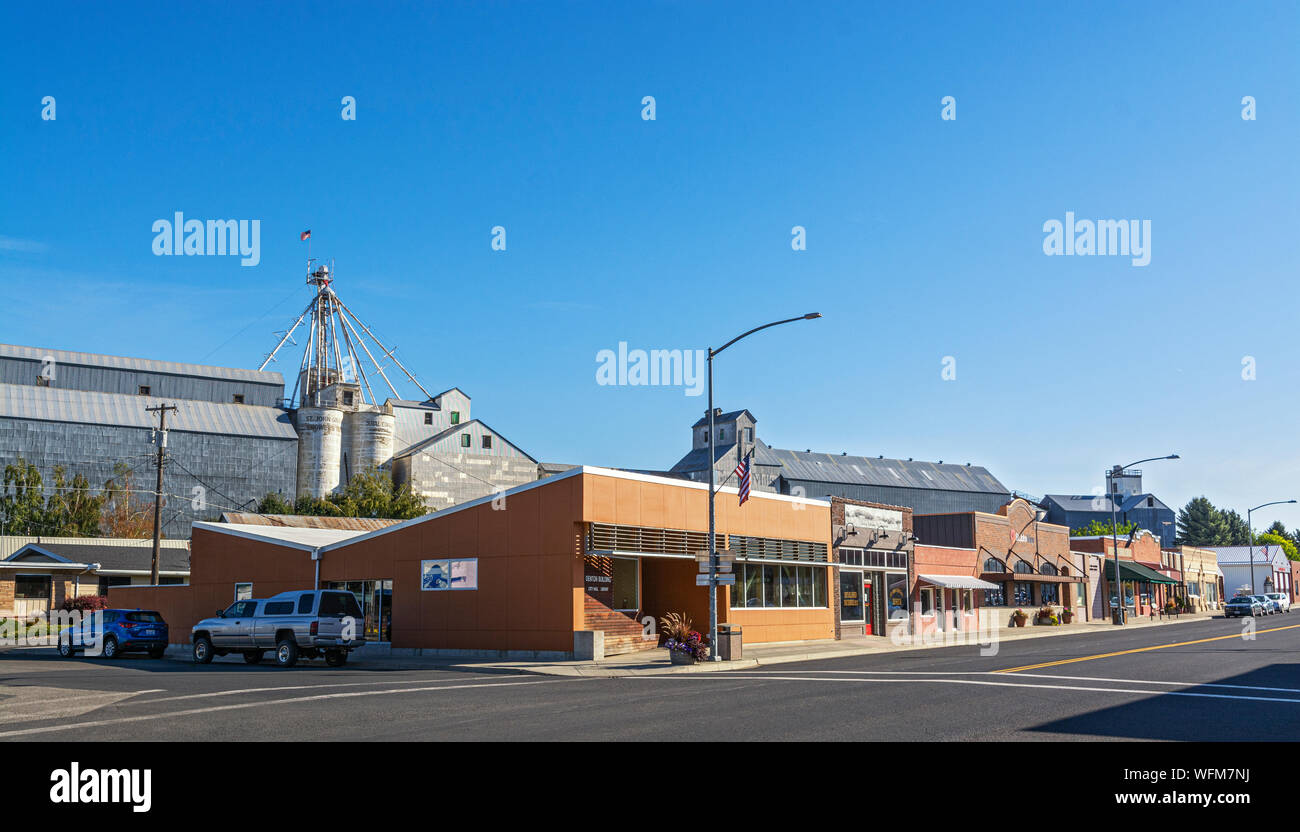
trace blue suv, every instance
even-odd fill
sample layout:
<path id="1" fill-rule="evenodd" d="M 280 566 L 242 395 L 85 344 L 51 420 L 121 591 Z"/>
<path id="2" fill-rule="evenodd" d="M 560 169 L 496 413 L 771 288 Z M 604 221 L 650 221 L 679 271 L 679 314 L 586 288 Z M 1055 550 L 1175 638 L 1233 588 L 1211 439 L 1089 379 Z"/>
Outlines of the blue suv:
<path id="1" fill-rule="evenodd" d="M 58 653 L 64 657 L 71 657 L 79 650 L 94 649 L 98 645 L 98 654 L 110 660 L 126 652 L 147 652 L 150 658 L 161 659 L 169 642 L 169 629 L 161 614 L 157 611 L 137 609 L 107 609 L 102 611 L 103 630 L 102 639 L 98 638 L 97 625 L 100 612 L 84 613 L 84 618 L 77 626 L 71 627 L 59 637 Z"/>

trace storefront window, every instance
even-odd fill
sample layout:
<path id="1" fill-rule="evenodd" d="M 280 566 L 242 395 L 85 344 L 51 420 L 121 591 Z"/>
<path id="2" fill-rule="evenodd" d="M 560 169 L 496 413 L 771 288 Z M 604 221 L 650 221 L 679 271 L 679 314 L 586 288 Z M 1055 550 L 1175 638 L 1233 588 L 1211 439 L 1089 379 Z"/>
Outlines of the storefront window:
<path id="1" fill-rule="evenodd" d="M 922 615 L 932 614 L 935 609 L 935 590 L 928 588 L 923 588 L 920 592 L 920 611 Z"/>
<path id="2" fill-rule="evenodd" d="M 1059 603 L 1059 586 L 1054 583 L 1043 583 L 1040 587 L 1040 603 L 1045 604 L 1055 604 Z"/>
<path id="3" fill-rule="evenodd" d="M 887 599 L 890 618 L 906 615 L 908 608 L 908 582 L 906 573 L 889 573 L 886 578 L 887 582 Z"/>
<path id="4" fill-rule="evenodd" d="M 1013 590 L 1013 603 L 1018 606 L 1024 606 L 1033 604 L 1032 582 L 1015 582 Z"/>
<path id="5" fill-rule="evenodd" d="M 826 570 L 818 567 L 786 565 L 739 564 L 735 566 L 736 576 L 736 586 L 732 596 L 732 607 L 766 608 L 777 607 L 826 607 Z M 862 573 L 852 573 L 860 580 Z M 841 573 L 841 581 L 847 573 Z"/>
<path id="6" fill-rule="evenodd" d="M 996 606 L 1000 607 L 1006 605 L 1005 588 L 1005 584 L 998 584 L 996 589 L 990 589 L 984 590 L 984 599 L 983 606 Z"/>
<path id="7" fill-rule="evenodd" d="M 371 581 L 326 582 L 323 588 L 348 591 L 354 595 L 363 613 L 364 636 L 367 640 L 379 642 L 391 642 L 391 615 L 393 582 L 389 580 Z"/>
<path id="8" fill-rule="evenodd" d="M 852 622 L 860 622 L 864 620 L 864 609 L 862 596 L 863 576 L 861 572 L 840 571 L 840 615 L 841 621 Z"/>

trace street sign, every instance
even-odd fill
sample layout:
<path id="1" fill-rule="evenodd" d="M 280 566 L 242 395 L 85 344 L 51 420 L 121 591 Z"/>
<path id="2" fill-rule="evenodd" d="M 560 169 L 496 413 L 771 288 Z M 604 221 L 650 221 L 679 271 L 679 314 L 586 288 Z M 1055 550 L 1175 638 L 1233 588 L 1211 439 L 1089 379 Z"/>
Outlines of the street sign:
<path id="1" fill-rule="evenodd" d="M 717 585 L 721 586 L 725 585 L 729 586 L 735 584 L 735 574 L 719 574 L 717 577 Z M 706 574 L 700 574 L 696 576 L 696 586 L 709 586 L 710 582 L 710 576 Z"/>
<path id="2" fill-rule="evenodd" d="M 730 560 L 725 562 L 719 562 L 716 570 L 720 573 L 731 573 L 733 570 L 733 564 Z M 710 565 L 707 560 L 698 563 L 700 573 L 708 573 L 710 570 Z"/>
<path id="3" fill-rule="evenodd" d="M 718 549 L 717 554 L 720 562 L 725 560 L 727 561 L 734 560 L 734 556 L 730 549 Z M 697 550 L 696 555 L 697 561 L 708 562 L 710 556 L 708 550 Z"/>

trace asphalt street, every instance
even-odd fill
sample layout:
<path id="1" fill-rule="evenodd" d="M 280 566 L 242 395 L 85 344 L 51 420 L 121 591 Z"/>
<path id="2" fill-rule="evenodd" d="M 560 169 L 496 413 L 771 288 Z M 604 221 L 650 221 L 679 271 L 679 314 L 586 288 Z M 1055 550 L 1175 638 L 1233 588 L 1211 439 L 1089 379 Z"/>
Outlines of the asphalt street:
<path id="1" fill-rule="evenodd" d="M 335 670 L 313 661 L 288 670 L 223 661 L 201 667 L 179 660 L 59 658 L 51 649 L 0 651 L 0 741 L 459 740 L 1019 740 L 1294 740 L 1300 733 L 1300 615 L 1279 615 L 1255 620 L 1253 637 L 1243 637 L 1244 621 L 1215 619 L 1162 627 L 1100 629 L 1094 633 L 1004 642 L 995 655 L 982 655 L 977 645 L 801 662 L 732 671 L 609 678 L 578 678 L 438 667 L 398 670 L 358 662 Z"/>

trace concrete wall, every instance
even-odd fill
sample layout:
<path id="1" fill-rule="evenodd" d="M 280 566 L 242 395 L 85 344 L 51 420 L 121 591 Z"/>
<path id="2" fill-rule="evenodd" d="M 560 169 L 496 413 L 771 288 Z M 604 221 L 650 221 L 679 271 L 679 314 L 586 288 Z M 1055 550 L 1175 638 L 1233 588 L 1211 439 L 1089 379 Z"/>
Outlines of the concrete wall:
<path id="1" fill-rule="evenodd" d="M 249 500 L 260 499 L 269 491 L 294 494 L 297 441 L 170 431 L 168 453 L 181 464 L 165 468 L 164 492 L 175 496 L 165 498 L 163 535 L 173 538 L 188 538 L 193 520 L 216 520 L 222 510 L 241 510 Z M 54 465 L 64 464 L 69 481 L 76 473 L 84 474 L 96 490 L 113 476 L 113 462 L 121 460 L 134 469 L 133 487 L 152 493 L 156 471 L 153 463 L 156 453 L 149 430 L 140 428 L 0 418 L 0 469 L 21 457 L 41 470 L 46 485 L 52 483 Z M 206 508 L 194 509 L 192 489 L 201 483 L 180 466 L 194 472 L 207 483 Z M 141 500 L 152 500 L 149 494 L 140 494 Z"/>

